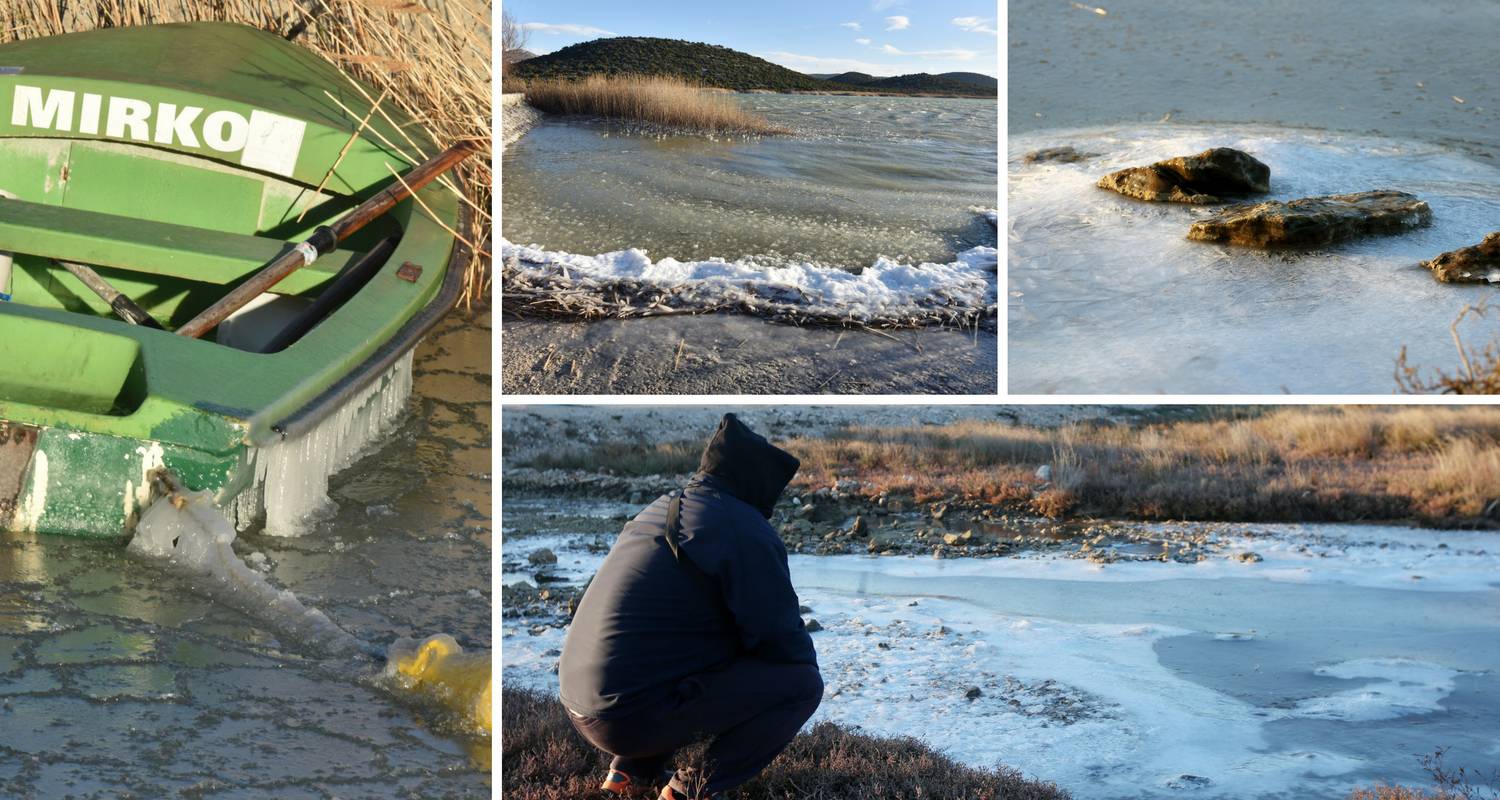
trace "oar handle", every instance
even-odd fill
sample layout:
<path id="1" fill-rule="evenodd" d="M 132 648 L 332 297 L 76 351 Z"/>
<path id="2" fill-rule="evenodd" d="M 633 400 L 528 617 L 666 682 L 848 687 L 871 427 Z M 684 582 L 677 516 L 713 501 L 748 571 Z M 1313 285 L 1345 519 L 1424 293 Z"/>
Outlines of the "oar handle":
<path id="1" fill-rule="evenodd" d="M 407 173 L 330 225 L 319 227 L 311 237 L 275 259 L 246 281 L 175 331 L 179 335 L 198 339 L 231 315 L 293 272 L 315 261 L 318 257 L 334 250 L 339 243 L 475 152 L 475 142 L 463 141 L 452 146 Z"/>

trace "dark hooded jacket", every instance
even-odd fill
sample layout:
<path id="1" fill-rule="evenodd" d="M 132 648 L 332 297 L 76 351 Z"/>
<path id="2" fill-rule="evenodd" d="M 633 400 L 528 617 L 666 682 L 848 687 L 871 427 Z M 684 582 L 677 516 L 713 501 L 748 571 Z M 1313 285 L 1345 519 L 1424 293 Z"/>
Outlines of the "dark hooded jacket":
<path id="1" fill-rule="evenodd" d="M 776 502 L 800 465 L 797 459 L 758 436 L 731 414 L 725 416 L 703 455 L 700 467 L 682 491 L 678 560 L 664 538 L 670 495 L 659 498 L 627 523 L 580 602 L 565 641 L 559 669 L 562 702 L 571 710 L 589 718 L 621 717 L 669 701 L 682 678 L 723 667 L 743 656 L 778 662 L 817 664 L 812 640 L 804 628 L 788 568 L 786 549 L 768 521 Z"/>

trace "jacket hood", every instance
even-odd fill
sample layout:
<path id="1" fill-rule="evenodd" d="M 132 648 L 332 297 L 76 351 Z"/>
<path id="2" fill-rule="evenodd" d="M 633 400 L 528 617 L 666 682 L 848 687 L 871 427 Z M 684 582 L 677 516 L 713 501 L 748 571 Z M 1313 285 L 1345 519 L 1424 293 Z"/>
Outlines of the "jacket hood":
<path id="1" fill-rule="evenodd" d="M 756 508 L 769 520 L 780 496 L 800 467 L 800 461 L 789 453 L 773 445 L 745 425 L 733 414 L 726 414 L 705 449 L 700 462 L 699 472 L 717 478 L 729 493 Z"/>

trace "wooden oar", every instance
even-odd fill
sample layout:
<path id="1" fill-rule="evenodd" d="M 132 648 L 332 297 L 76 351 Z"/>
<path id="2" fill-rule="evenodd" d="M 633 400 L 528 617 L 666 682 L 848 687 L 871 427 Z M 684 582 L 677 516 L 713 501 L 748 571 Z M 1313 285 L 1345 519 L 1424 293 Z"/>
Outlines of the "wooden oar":
<path id="1" fill-rule="evenodd" d="M 199 338 L 241 308 L 296 270 L 314 262 L 318 257 L 334 250 L 339 243 L 475 152 L 476 144 L 465 140 L 450 147 L 428 161 L 418 166 L 330 225 L 319 227 L 313 235 L 270 263 L 244 283 L 175 331 L 178 335 Z"/>
<path id="2" fill-rule="evenodd" d="M 90 267 L 78 263 L 53 259 L 66 269 L 88 288 L 110 305 L 113 311 L 122 319 L 131 324 L 164 331 L 163 326 L 130 298 L 117 290 Z"/>

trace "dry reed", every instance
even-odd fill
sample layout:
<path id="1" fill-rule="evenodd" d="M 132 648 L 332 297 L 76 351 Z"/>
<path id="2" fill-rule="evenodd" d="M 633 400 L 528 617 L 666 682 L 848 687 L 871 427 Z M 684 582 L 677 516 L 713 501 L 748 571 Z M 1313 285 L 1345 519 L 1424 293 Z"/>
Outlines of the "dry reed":
<path id="1" fill-rule="evenodd" d="M 581 80 L 535 80 L 525 82 L 524 92 L 527 103 L 545 112 L 588 115 L 612 119 L 646 123 L 667 128 L 720 133 L 779 134 L 787 131 L 743 109 L 726 93 L 709 91 L 676 78 L 638 75 L 610 76 L 593 75 Z"/>
<path id="2" fill-rule="evenodd" d="M 464 304 L 469 307 L 486 300 L 490 292 L 491 168 L 491 16 L 489 0 L 84 0 L 29 0 L 21 3 L 0 3 L 0 42 L 102 28 L 194 21 L 226 21 L 246 24 L 283 36 L 301 29 L 295 39 L 374 91 L 368 100 L 384 95 L 380 110 L 393 105 L 427 130 L 440 147 L 465 139 L 480 142 L 481 150 L 458 168 L 459 182 L 443 180 L 471 208 L 471 225 L 459 233 L 475 253 L 465 268 Z M 431 155 L 407 140 L 388 144 L 424 158 Z"/>
<path id="3" fill-rule="evenodd" d="M 1413 519 L 1435 524 L 1471 524 L 1500 517 L 1500 411 L 1491 407 L 1335 406 L 1202 410 L 1195 418 L 1166 421 L 1154 416 L 1130 421 L 1037 428 L 974 420 L 939 426 L 883 427 L 852 426 L 821 436 L 801 436 L 777 442 L 803 460 L 795 485 L 803 492 L 854 480 L 861 494 L 909 496 L 919 502 L 958 501 L 1056 517 L 1075 513 L 1135 518 L 1270 521 Z M 533 460 L 530 466 L 613 470 L 619 474 L 681 474 L 695 469 L 699 442 L 685 440 L 652 446 L 623 442 L 559 448 Z M 1050 480 L 1037 474 L 1040 465 L 1050 466 Z"/>

